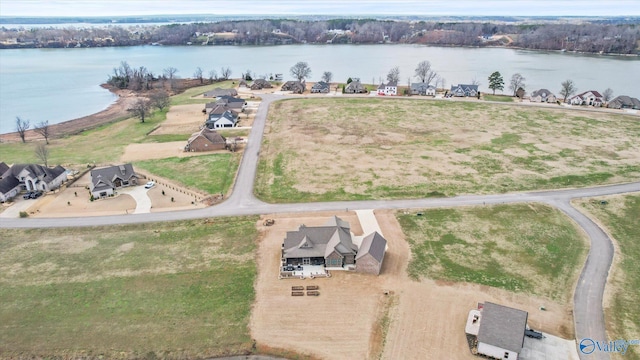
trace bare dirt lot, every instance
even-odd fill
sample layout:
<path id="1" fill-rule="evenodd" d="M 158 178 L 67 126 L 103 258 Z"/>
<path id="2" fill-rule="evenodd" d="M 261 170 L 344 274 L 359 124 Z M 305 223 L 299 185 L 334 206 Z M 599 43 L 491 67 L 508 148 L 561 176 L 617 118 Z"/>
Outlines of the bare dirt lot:
<path id="1" fill-rule="evenodd" d="M 258 227 L 262 233 L 258 249 L 258 279 L 256 283 L 256 296 L 250 324 L 252 336 L 258 343 L 320 358 L 358 358 L 413 359 L 435 358 L 446 359 L 476 359 L 469 352 L 464 331 L 465 322 L 469 310 L 476 307 L 478 302 L 491 301 L 529 311 L 529 325 L 552 334 L 570 338 L 573 325 L 568 305 L 555 304 L 545 300 L 479 285 L 436 282 L 430 280 L 416 281 L 409 279 L 406 270 L 411 250 L 392 211 L 376 211 L 376 217 L 389 245 L 380 277 L 334 271 L 330 279 L 278 280 L 279 250 L 286 231 L 296 230 L 300 224 L 317 225 L 324 223 L 329 216 L 336 215 L 350 222 L 354 235 L 362 235 L 355 213 L 287 214 L 272 216 L 276 221 L 273 227 L 263 227 L 260 221 Z M 321 295 L 317 297 L 291 297 L 290 292 L 293 285 L 319 285 Z M 541 305 L 546 306 L 546 311 L 538 310 Z"/>
<path id="2" fill-rule="evenodd" d="M 129 195 L 125 193 L 126 189 L 120 192 L 120 194 L 112 198 L 90 201 L 90 193 L 86 188 L 90 183 L 90 176 L 88 172 L 69 187 L 65 187 L 59 192 L 47 195 L 39 199 L 27 210 L 32 217 L 52 217 L 97 216 L 131 214 L 136 210 L 136 201 Z M 147 192 L 152 204 L 151 211 L 156 212 L 173 210 L 188 209 L 206 206 L 202 203 L 192 204 L 194 198 L 192 194 L 185 190 L 179 191 L 174 190 L 176 186 L 172 183 L 172 187 L 166 185 L 171 183 L 167 181 L 157 185 Z M 147 181 L 142 178 L 140 187 Z M 164 189 L 166 195 L 161 195 Z"/>
<path id="3" fill-rule="evenodd" d="M 184 147 L 187 141 L 175 141 L 177 142 L 153 143 L 130 144 L 126 147 L 123 154 L 120 159 L 121 162 L 133 162 L 142 160 L 161 159 L 172 157 L 185 157 L 203 155 L 208 155 L 214 153 L 223 153 L 228 152 L 228 150 L 224 150 L 201 152 L 185 152 Z"/>
<path id="4" fill-rule="evenodd" d="M 455 102 L 440 100 L 323 98 L 285 100 L 272 106 L 266 131 L 256 192 L 262 198 L 269 201 L 336 200 L 371 198 L 401 198 L 474 193 L 490 193 L 576 186 L 626 181 L 640 177 L 640 145 L 635 140 L 640 130 L 640 122 L 635 116 L 526 106 L 489 104 L 471 101 Z M 336 190 L 336 184 L 341 184 L 340 191 Z"/>

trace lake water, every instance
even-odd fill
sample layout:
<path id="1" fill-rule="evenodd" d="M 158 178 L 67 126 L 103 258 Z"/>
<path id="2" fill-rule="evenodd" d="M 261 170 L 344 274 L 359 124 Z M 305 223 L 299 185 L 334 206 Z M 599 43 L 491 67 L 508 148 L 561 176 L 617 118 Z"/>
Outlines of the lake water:
<path id="1" fill-rule="evenodd" d="M 612 89 L 615 95 L 640 96 L 640 89 L 637 84 L 640 77 L 640 57 L 584 55 L 570 53 L 529 51 L 498 48 L 456 48 L 409 45 L 285 45 L 268 47 L 242 46 L 187 46 L 177 47 L 155 46 L 65 49 L 22 49 L 0 50 L 0 133 L 15 131 L 15 116 L 30 120 L 32 124 L 47 120 L 52 124 L 91 114 L 105 108 L 116 99 L 110 92 L 99 87 L 122 61 L 126 61 L 133 67 L 144 66 L 159 75 L 165 67 L 176 67 L 180 77 L 192 77 L 196 68 L 201 67 L 206 75 L 212 69 L 220 73 L 220 67 L 231 67 L 233 78 L 248 70 L 258 75 L 281 73 L 288 79 L 290 67 L 300 60 L 308 62 L 312 70 L 311 81 L 318 81 L 325 70 L 333 72 L 333 81 L 345 82 L 348 77 L 360 77 L 363 82 L 379 82 L 393 66 L 400 67 L 400 85 L 405 85 L 414 72 L 417 63 L 424 60 L 430 61 L 433 69 L 446 79 L 446 88 L 453 84 L 469 83 L 474 79 L 479 80 L 481 91 L 489 91 L 487 77 L 497 70 L 504 76 L 506 93 L 509 80 L 514 73 L 521 73 L 526 79 L 525 83 L 528 93 L 542 87 L 559 93 L 561 81 L 572 79 L 580 91 Z"/>

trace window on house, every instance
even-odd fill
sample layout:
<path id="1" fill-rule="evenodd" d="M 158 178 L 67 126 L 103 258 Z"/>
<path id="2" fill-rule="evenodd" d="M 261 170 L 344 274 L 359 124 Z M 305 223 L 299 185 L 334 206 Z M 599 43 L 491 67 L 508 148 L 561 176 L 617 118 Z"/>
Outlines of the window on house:
<path id="1" fill-rule="evenodd" d="M 507 352 L 505 352 L 504 357 L 504 359 L 508 359 L 509 357 L 509 353 Z"/>

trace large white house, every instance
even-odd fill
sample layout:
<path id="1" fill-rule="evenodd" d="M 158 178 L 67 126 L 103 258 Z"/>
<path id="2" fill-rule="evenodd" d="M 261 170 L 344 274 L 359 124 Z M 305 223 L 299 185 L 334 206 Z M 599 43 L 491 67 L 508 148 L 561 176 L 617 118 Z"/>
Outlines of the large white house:
<path id="1" fill-rule="evenodd" d="M 393 96 L 397 95 L 397 82 L 392 81 L 386 84 L 382 83 L 381 84 L 377 89 L 377 94 L 380 95 Z"/>
<path id="2" fill-rule="evenodd" d="M 0 174 L 0 201 L 4 202 L 14 197 L 23 190 L 32 191 L 41 191 L 46 192 L 55 190 L 67 179 L 66 170 L 62 166 L 58 166 L 51 168 L 35 164 L 16 164 L 10 167 L 4 163 L 0 163 L 0 170 L 4 170 Z"/>

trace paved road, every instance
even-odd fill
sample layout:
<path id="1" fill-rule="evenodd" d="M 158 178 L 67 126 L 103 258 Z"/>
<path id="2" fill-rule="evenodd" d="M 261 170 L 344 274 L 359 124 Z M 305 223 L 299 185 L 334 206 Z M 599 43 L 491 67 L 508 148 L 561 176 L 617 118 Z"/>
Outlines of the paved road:
<path id="1" fill-rule="evenodd" d="M 591 338 L 598 341 L 606 340 L 602 302 L 606 282 L 613 255 L 613 245 L 605 233 L 591 220 L 570 205 L 570 199 L 636 192 L 640 192 L 640 182 L 576 189 L 488 195 L 470 195 L 447 198 L 436 198 L 405 200 L 383 200 L 280 204 L 267 204 L 255 198 L 253 191 L 260 148 L 265 127 L 268 108 L 273 101 L 287 98 L 286 96 L 270 95 L 263 95 L 263 100 L 258 109 L 239 170 L 232 194 L 227 200 L 220 204 L 209 208 L 170 212 L 77 218 L 0 219 L 0 227 L 13 228 L 74 227 L 168 221 L 227 216 L 298 212 L 376 209 L 415 209 L 527 202 L 542 202 L 558 208 L 582 227 L 590 238 L 591 246 L 586 262 L 576 287 L 574 298 L 574 317 L 576 337 L 578 342 L 583 338 Z M 601 359 L 610 359 L 606 353 L 596 352 L 590 355 L 581 355 L 582 360 Z"/>

